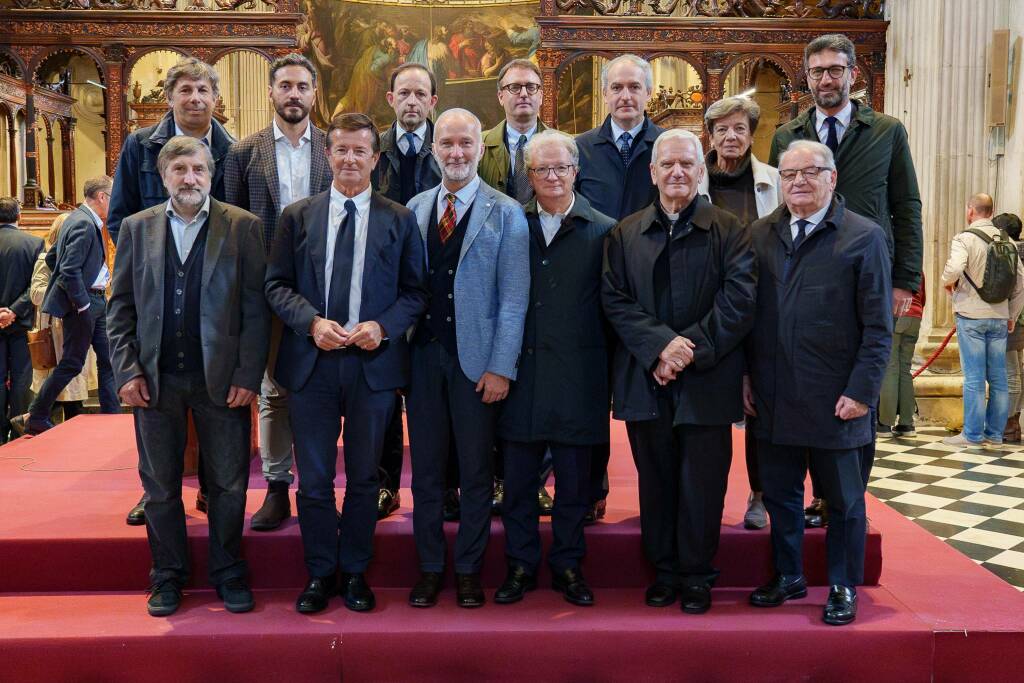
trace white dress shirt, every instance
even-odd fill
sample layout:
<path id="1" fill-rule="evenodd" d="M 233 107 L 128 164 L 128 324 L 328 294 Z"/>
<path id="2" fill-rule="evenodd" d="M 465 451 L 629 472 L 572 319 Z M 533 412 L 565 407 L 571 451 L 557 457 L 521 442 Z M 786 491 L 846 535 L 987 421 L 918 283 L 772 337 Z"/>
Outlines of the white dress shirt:
<path id="1" fill-rule="evenodd" d="M 477 174 L 466 186 L 454 193 L 456 197 L 455 205 L 456 215 L 456 223 L 460 222 L 464 216 L 466 211 L 475 198 L 481 182 L 480 178 Z M 436 200 L 437 212 L 437 219 L 439 223 L 447 206 L 447 200 L 446 196 L 450 191 L 442 184 Z"/>
<path id="2" fill-rule="evenodd" d="M 280 196 L 279 213 L 287 206 L 309 196 L 310 190 L 311 146 L 311 126 L 308 121 L 297 147 L 293 146 L 274 120 L 272 124 L 275 143 L 275 154 Z"/>
<path id="3" fill-rule="evenodd" d="M 805 227 L 804 233 L 806 238 L 816 227 L 823 219 L 830 208 L 830 204 L 826 204 L 826 206 L 804 219 L 808 223 Z M 795 240 L 799 230 L 797 223 L 801 218 L 792 214 L 790 226 L 792 239 Z"/>
<path id="4" fill-rule="evenodd" d="M 185 220 L 175 212 L 170 199 L 166 205 L 165 212 L 169 218 L 170 226 L 179 259 L 183 263 L 187 260 L 201 229 L 206 222 L 210 211 L 210 199 L 208 195 L 203 205 L 194 218 L 190 221 Z"/>
<path id="5" fill-rule="evenodd" d="M 837 120 L 836 126 L 837 141 L 840 143 L 845 132 L 849 127 L 852 117 L 853 106 L 852 101 L 848 101 L 845 107 L 839 112 L 835 116 Z M 826 122 L 828 115 L 824 113 L 819 109 L 815 108 L 816 122 L 816 130 L 821 143 L 826 144 L 828 133 L 828 126 Z"/>
<path id="6" fill-rule="evenodd" d="M 528 132 L 521 133 L 506 122 L 505 128 L 506 130 L 506 142 L 510 158 L 510 174 L 514 174 L 515 170 L 515 162 L 518 151 L 518 142 L 521 135 L 525 135 L 528 142 L 537 131 L 537 127 L 536 123 Z"/>
<path id="7" fill-rule="evenodd" d="M 365 190 L 353 197 L 347 197 L 332 184 L 331 188 L 325 271 L 325 301 L 329 311 L 331 281 L 333 273 L 335 250 L 341 226 L 347 215 L 344 205 L 349 199 L 354 203 L 356 212 L 351 281 L 350 279 L 348 318 L 342 326 L 349 331 L 359 323 L 362 284 L 368 228 L 369 211 L 372 192 L 372 187 L 368 185 Z"/>
<path id="8" fill-rule="evenodd" d="M 573 193 L 570 203 L 564 213 L 560 213 L 552 214 L 543 209 L 539 202 L 537 203 L 538 215 L 546 245 L 550 245 L 561 226 L 564 217 L 570 213 L 575 203 L 575 194 Z"/>
<path id="9" fill-rule="evenodd" d="M 396 143 L 398 148 L 402 155 L 408 154 L 408 140 L 405 133 L 411 132 L 414 137 L 415 152 L 418 154 L 424 143 L 427 130 L 427 124 L 425 120 L 418 128 L 413 131 L 407 131 L 399 124 L 395 123 Z"/>

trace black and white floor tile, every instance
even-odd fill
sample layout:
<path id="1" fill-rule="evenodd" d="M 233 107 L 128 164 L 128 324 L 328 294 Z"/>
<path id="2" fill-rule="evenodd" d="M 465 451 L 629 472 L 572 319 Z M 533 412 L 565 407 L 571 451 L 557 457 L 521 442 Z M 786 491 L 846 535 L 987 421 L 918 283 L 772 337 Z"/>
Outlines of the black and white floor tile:
<path id="1" fill-rule="evenodd" d="M 1011 584 L 1024 592 L 1024 447 L 1010 444 L 999 448 L 974 448 L 960 449 L 943 444 L 942 439 L 951 434 L 943 428 L 918 428 L 916 436 L 903 438 L 880 434 L 876 444 L 876 459 L 868 488 L 870 493 Z"/>

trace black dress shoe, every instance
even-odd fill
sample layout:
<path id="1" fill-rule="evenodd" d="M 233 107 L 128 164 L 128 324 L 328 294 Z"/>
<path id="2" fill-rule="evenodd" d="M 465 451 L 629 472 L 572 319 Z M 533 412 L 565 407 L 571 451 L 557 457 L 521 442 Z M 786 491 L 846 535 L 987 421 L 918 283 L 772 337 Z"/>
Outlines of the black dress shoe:
<path id="1" fill-rule="evenodd" d="M 250 611 L 254 608 L 254 601 L 252 592 L 245 581 L 240 578 L 231 578 L 216 588 L 218 597 L 222 599 L 226 610 L 235 613 L 242 613 Z"/>
<path id="2" fill-rule="evenodd" d="M 410 606 L 417 607 L 430 607 L 435 606 L 441 589 L 442 581 L 442 574 L 435 572 L 423 572 L 410 593 L 409 600 Z"/>
<path id="3" fill-rule="evenodd" d="M 675 587 L 662 583 L 656 583 L 648 587 L 645 596 L 645 601 L 648 606 L 657 607 L 665 607 L 674 603 L 678 592 Z"/>
<path id="4" fill-rule="evenodd" d="M 27 435 L 35 436 L 55 427 L 54 423 L 48 419 L 34 419 L 28 413 L 11 418 L 9 422 L 11 429 L 20 436 Z"/>
<path id="5" fill-rule="evenodd" d="M 255 531 L 270 531 L 279 528 L 283 522 L 290 518 L 291 514 L 290 498 L 288 493 L 289 485 L 287 481 L 268 481 L 267 492 L 262 506 L 253 516 L 250 523 L 251 529 Z"/>
<path id="6" fill-rule="evenodd" d="M 712 602 L 711 597 L 711 586 L 707 584 L 684 585 L 680 593 L 681 611 L 691 614 L 703 614 L 709 610 Z"/>
<path id="7" fill-rule="evenodd" d="M 804 509 L 805 517 L 805 526 L 812 528 L 821 528 L 827 526 L 827 509 L 825 501 L 819 498 L 813 498 L 811 505 Z"/>
<path id="8" fill-rule="evenodd" d="M 375 603 L 375 596 L 366 581 L 363 573 L 355 573 L 351 574 L 343 574 L 341 578 L 341 586 L 339 592 L 344 599 L 346 607 L 350 610 L 360 612 L 373 610 Z"/>
<path id="9" fill-rule="evenodd" d="M 175 612 L 180 605 L 182 597 L 180 588 L 170 581 L 163 581 L 151 587 L 149 592 L 149 596 L 147 602 L 147 610 L 150 615 L 156 617 L 164 617 L 169 616 Z"/>
<path id="10" fill-rule="evenodd" d="M 378 503 L 378 520 L 386 518 L 399 509 L 401 504 L 400 492 L 396 491 L 393 493 L 387 489 L 381 488 L 379 492 Z"/>
<path id="11" fill-rule="evenodd" d="M 496 604 L 510 604 L 522 600 L 526 592 L 536 589 L 536 577 L 528 572 L 522 565 L 513 564 L 509 566 L 507 575 L 504 581 L 495 593 L 494 600 Z"/>
<path id="12" fill-rule="evenodd" d="M 446 489 L 444 494 L 442 510 L 444 521 L 457 521 L 460 517 L 460 499 L 458 489 Z"/>
<path id="13" fill-rule="evenodd" d="M 828 600 L 823 611 L 823 622 L 832 625 L 843 625 L 851 623 L 856 618 L 857 608 L 857 596 L 855 588 L 841 585 L 831 585 Z"/>
<path id="14" fill-rule="evenodd" d="M 335 593 L 336 589 L 335 577 L 323 577 L 311 578 L 297 599 L 296 608 L 299 613 L 308 614 L 320 612 L 328 606 L 330 596 Z"/>
<path id="15" fill-rule="evenodd" d="M 605 517 L 606 509 L 606 500 L 602 499 L 595 502 L 585 516 L 584 522 L 587 526 L 595 523 Z"/>
<path id="16" fill-rule="evenodd" d="M 542 516 L 550 516 L 552 513 L 554 501 L 548 492 L 546 488 L 542 486 L 538 492 L 538 498 L 539 514 Z"/>
<path id="17" fill-rule="evenodd" d="M 456 591 L 457 603 L 459 607 L 468 608 L 473 608 L 482 607 L 485 603 L 485 596 L 482 587 L 479 573 L 469 574 L 460 574 L 456 573 Z"/>
<path id="18" fill-rule="evenodd" d="M 145 499 L 143 496 L 139 501 L 128 513 L 125 521 L 127 525 L 134 526 L 144 525 L 146 523 L 145 512 Z"/>
<path id="19" fill-rule="evenodd" d="M 196 510 L 204 514 L 208 514 L 208 503 L 207 498 L 204 492 L 201 490 L 197 492 L 196 499 Z"/>
<path id="20" fill-rule="evenodd" d="M 491 515 L 500 516 L 502 513 L 502 509 L 504 497 L 504 489 L 503 480 L 495 479 L 494 483 L 491 510 Z"/>
<path id="21" fill-rule="evenodd" d="M 776 607 L 791 599 L 799 599 L 807 596 L 807 584 L 803 575 L 785 575 L 779 574 L 769 583 L 761 586 L 754 590 L 750 596 L 750 603 L 755 606 L 762 607 Z"/>
<path id="22" fill-rule="evenodd" d="M 587 585 L 580 570 L 576 568 L 569 568 L 560 570 L 552 569 L 552 588 L 561 593 L 569 603 L 579 606 L 594 606 L 594 594 Z"/>

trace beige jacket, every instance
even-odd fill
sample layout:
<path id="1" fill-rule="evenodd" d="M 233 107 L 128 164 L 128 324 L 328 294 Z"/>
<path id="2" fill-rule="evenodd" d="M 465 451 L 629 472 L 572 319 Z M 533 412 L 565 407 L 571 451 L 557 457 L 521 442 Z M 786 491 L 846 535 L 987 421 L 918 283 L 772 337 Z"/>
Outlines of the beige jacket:
<path id="1" fill-rule="evenodd" d="M 963 275 L 965 271 L 978 286 L 982 286 L 987 255 L 987 243 L 977 236 L 964 231 L 954 237 L 949 258 L 945 265 L 941 278 L 943 286 L 955 284 L 952 302 L 954 312 L 963 317 L 974 319 L 1017 319 L 1024 307 L 1024 266 L 1018 260 L 1017 279 L 1016 285 L 1009 301 L 993 304 L 985 302 Z M 975 220 L 969 227 L 982 230 L 991 236 L 999 235 L 999 230 L 992 223 L 989 218 Z"/>

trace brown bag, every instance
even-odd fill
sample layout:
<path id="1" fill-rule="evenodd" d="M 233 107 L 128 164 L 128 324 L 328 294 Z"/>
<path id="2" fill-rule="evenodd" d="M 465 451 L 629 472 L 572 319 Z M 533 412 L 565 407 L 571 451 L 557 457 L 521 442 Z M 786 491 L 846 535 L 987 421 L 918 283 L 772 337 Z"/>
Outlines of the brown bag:
<path id="1" fill-rule="evenodd" d="M 57 363 L 55 349 L 51 330 L 50 326 L 42 329 L 31 330 L 27 333 L 28 345 L 31 358 L 32 367 L 37 370 L 48 370 L 56 367 Z"/>

